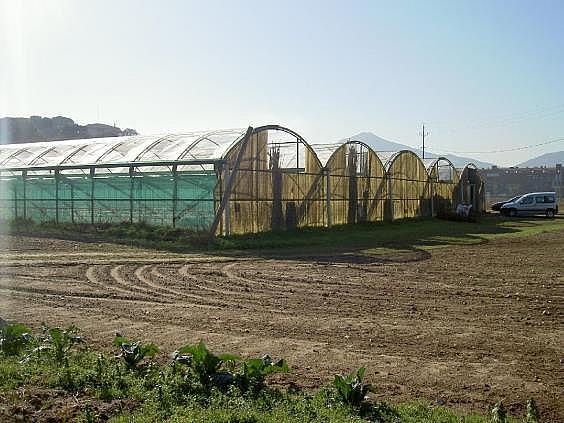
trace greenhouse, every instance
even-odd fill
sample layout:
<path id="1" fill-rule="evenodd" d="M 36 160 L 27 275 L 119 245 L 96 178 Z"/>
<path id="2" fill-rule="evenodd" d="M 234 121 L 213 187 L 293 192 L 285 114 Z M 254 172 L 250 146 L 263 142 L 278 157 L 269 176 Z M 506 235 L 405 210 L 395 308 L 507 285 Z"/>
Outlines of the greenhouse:
<path id="1" fill-rule="evenodd" d="M 311 145 L 295 131 L 278 125 L 269 125 L 253 128 L 196 132 L 150 136 L 137 136 L 0 145 L 0 220 L 11 220 L 21 218 L 41 222 L 107 224 L 126 222 L 185 228 L 217 234 L 242 234 L 310 226 L 320 226 L 434 215 L 438 212 L 453 210 L 460 201 L 473 204 L 476 210 L 483 210 L 483 185 L 475 166 L 467 165 L 460 174 L 445 157 L 425 162 L 410 150 L 392 153 L 376 152 L 363 142 L 351 140 L 340 143 Z"/>
<path id="2" fill-rule="evenodd" d="M 459 185 L 457 189 L 459 202 L 463 203 L 470 204 L 476 212 L 481 213 L 485 212 L 485 186 L 477 167 L 471 163 L 465 166 L 461 171 Z"/>
<path id="3" fill-rule="evenodd" d="M 384 220 L 387 195 L 387 186 L 384 166 L 375 151 L 364 143 L 359 141 L 350 140 L 344 143 L 324 145 L 313 145 L 320 159 L 325 165 L 326 190 L 331 195 L 327 197 L 328 219 L 330 224 L 341 224 Z"/>
<path id="4" fill-rule="evenodd" d="M 386 162 L 385 166 L 388 180 L 388 196 L 390 204 L 390 214 L 392 219 L 410 218 L 420 216 L 428 216 L 432 215 L 431 204 L 431 182 L 425 166 L 423 162 L 414 152 L 405 150 L 391 155 Z"/>
<path id="5" fill-rule="evenodd" d="M 443 157 L 423 161 L 427 164 L 427 171 L 431 184 L 431 206 L 433 214 L 442 213 L 453 210 L 460 201 L 460 192 L 457 188 L 460 180 L 459 173 L 451 161 Z"/>

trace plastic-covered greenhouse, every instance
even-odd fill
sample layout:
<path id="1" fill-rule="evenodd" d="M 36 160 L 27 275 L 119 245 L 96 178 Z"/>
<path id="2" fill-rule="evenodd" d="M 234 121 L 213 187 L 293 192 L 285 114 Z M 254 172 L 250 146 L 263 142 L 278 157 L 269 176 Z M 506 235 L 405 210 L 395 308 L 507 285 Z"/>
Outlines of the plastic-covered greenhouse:
<path id="1" fill-rule="evenodd" d="M 95 224 L 133 222 L 210 231 L 217 234 L 249 233 L 306 226 L 318 226 L 431 215 L 454 208 L 460 202 L 471 203 L 478 212 L 483 209 L 483 183 L 474 165 L 468 165 L 460 172 L 444 157 L 424 162 L 413 152 L 378 153 L 362 142 L 352 140 L 345 143 L 310 145 L 296 132 L 275 124 L 254 128 L 210 131 L 154 136 L 138 136 L 4 145 L 0 145 L 0 220 L 23 218 L 41 222 L 51 221 Z"/>

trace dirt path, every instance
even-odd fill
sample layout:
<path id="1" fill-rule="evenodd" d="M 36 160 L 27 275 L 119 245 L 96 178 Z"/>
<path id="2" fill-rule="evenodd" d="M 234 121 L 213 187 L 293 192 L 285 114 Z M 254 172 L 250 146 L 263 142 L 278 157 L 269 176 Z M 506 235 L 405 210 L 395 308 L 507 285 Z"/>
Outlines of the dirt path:
<path id="1" fill-rule="evenodd" d="M 91 343 L 108 349 L 117 330 L 130 337 L 153 341 L 169 351 L 202 338 L 215 350 L 234 352 L 244 356 L 268 354 L 287 357 L 293 372 L 279 379 L 280 383 L 298 382 L 312 388 L 327 384 L 334 374 L 366 365 L 369 380 L 378 387 L 380 397 L 395 401 L 419 397 L 442 401 L 455 408 L 483 412 L 493 403 L 502 398 L 512 411 L 520 414 L 527 397 L 535 396 L 545 416 L 564 421 L 564 232 L 525 238 L 503 239 L 481 245 L 437 249 L 428 254 L 414 254 L 411 262 L 387 263 L 341 256 L 292 259 L 243 258 L 169 254 L 114 245 L 7 236 L 0 239 L 3 251 L 0 260 L 0 317 L 37 327 L 43 321 L 60 325 L 77 324 Z"/>

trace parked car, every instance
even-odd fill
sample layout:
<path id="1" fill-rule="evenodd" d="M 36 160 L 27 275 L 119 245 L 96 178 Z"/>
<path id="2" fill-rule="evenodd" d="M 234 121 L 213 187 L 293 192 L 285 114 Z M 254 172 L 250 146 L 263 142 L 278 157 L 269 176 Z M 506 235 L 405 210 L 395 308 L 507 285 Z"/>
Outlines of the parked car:
<path id="1" fill-rule="evenodd" d="M 507 200 L 494 203 L 491 205 L 491 209 L 495 211 L 500 211 L 501 207 L 505 204 L 508 203 L 513 202 L 521 198 L 521 195 L 520 195 Z"/>
<path id="2" fill-rule="evenodd" d="M 503 215 L 512 216 L 519 216 L 543 214 L 551 218 L 558 213 L 558 205 L 555 192 L 538 192 L 534 193 L 528 193 L 511 202 L 506 203 L 502 205 L 500 211 Z"/>

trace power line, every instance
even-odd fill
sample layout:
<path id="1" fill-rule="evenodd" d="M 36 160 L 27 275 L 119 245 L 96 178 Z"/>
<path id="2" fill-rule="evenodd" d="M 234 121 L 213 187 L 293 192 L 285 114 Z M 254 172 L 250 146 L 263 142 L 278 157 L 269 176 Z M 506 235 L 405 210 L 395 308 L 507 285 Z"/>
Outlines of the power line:
<path id="1" fill-rule="evenodd" d="M 448 131 L 450 132 L 469 131 L 488 129 L 494 127 L 500 127 L 522 123 L 528 120 L 541 119 L 557 115 L 564 113 L 564 104 L 542 107 L 524 112 L 519 112 L 495 116 L 469 123 L 460 127 L 451 127 Z M 431 122 L 432 124 L 449 128 L 450 125 L 446 122 Z"/>
<path id="2" fill-rule="evenodd" d="M 437 149 L 433 148 L 433 151 L 461 154 L 492 154 L 510 152 L 519 151 L 537 147 L 551 144 L 564 141 L 564 138 L 558 138 L 536 144 L 529 145 L 508 149 L 495 150 L 487 151 L 456 151 L 445 149 L 438 147 Z"/>

